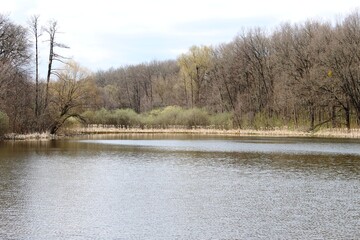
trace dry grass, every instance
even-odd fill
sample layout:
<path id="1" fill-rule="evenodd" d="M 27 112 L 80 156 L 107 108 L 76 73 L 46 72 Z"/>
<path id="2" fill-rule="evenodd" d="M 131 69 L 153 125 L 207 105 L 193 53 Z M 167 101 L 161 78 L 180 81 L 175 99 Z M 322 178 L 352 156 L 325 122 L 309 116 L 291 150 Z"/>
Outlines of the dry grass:
<path id="1" fill-rule="evenodd" d="M 20 134 L 10 133 L 5 135 L 4 138 L 4 139 L 9 140 L 45 140 L 54 139 L 55 137 L 55 136 L 50 134 L 47 132 L 43 133 L 38 133 Z"/>
<path id="2" fill-rule="evenodd" d="M 349 131 L 346 129 L 330 129 L 322 130 L 315 132 L 309 132 L 285 129 L 269 130 L 254 130 L 250 129 L 238 130 L 222 130 L 218 129 L 198 128 L 189 129 L 183 128 L 155 129 L 156 128 L 150 129 L 130 128 L 100 127 L 89 127 L 85 128 L 78 128 L 72 130 L 73 134 L 124 134 L 128 133 L 151 134 L 186 134 L 213 135 L 236 136 L 257 136 L 280 137 L 315 137 L 338 138 L 360 138 L 360 129 L 353 129 Z"/>
<path id="3" fill-rule="evenodd" d="M 151 128 L 147 129 L 135 128 L 128 128 L 102 127 L 77 127 L 75 128 L 64 129 L 63 133 L 58 136 L 51 135 L 47 132 L 43 133 L 19 134 L 15 134 L 13 133 L 5 135 L 5 140 L 47 140 L 54 139 L 59 137 L 89 134 L 166 134 L 181 134 L 204 135 L 236 136 L 251 136 L 282 137 L 312 137 L 335 138 L 355 138 L 360 139 L 360 129 L 353 129 L 349 131 L 341 128 L 337 129 L 326 129 L 315 132 L 311 132 L 292 130 L 287 129 L 265 130 L 241 129 L 243 130 L 226 130 L 207 128 L 194 128 L 190 129 L 182 128 L 173 128 L 165 129 Z"/>

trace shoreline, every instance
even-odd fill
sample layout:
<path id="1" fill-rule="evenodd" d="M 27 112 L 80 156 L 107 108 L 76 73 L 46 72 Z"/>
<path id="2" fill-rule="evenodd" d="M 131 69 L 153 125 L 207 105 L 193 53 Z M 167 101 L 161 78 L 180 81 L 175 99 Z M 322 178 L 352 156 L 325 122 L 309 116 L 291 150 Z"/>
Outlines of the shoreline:
<path id="1" fill-rule="evenodd" d="M 308 132 L 304 131 L 283 129 L 269 130 L 240 129 L 233 129 L 229 130 L 208 128 L 195 128 L 191 129 L 179 128 L 159 129 L 157 128 L 149 129 L 131 128 L 127 129 L 121 128 L 107 128 L 89 127 L 87 128 L 80 128 L 75 130 L 78 134 L 82 135 L 87 134 L 93 135 L 102 134 L 106 135 L 107 134 L 180 134 L 203 135 L 209 135 L 249 137 L 249 136 L 260 137 L 307 137 L 330 138 L 337 138 L 360 139 L 360 129 L 352 129 L 349 131 L 346 129 L 327 129 L 321 130 L 314 132 Z"/>
<path id="2" fill-rule="evenodd" d="M 133 128 L 98 127 L 84 127 L 80 128 L 65 129 L 58 135 L 51 135 L 48 133 L 15 134 L 14 133 L 5 135 L 3 140 L 7 141 L 12 140 L 25 140 L 44 141 L 48 140 L 72 138 L 80 136 L 91 135 L 100 135 L 133 134 L 167 134 L 200 135 L 232 136 L 245 137 L 281 137 L 326 138 L 353 139 L 360 139 L 360 129 L 351 129 L 350 131 L 341 128 L 337 129 L 325 129 L 314 132 L 310 132 L 295 130 L 284 129 L 266 130 L 240 129 L 225 130 L 221 129 L 203 128 L 195 128 L 191 129 L 181 128 L 170 128 L 166 129 L 154 128 L 149 129 Z"/>

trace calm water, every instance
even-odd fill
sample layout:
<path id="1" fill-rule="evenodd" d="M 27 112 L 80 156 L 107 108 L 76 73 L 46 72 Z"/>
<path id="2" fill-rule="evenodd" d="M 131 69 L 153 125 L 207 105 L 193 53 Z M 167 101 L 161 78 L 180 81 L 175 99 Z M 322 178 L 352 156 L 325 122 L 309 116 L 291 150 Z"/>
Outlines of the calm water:
<path id="1" fill-rule="evenodd" d="M 119 136 L 94 139 L 67 140 L 46 142 L 0 142 L 0 239 L 360 239 L 360 140 L 295 139 L 267 138 L 174 137 L 138 136 L 133 137 Z"/>

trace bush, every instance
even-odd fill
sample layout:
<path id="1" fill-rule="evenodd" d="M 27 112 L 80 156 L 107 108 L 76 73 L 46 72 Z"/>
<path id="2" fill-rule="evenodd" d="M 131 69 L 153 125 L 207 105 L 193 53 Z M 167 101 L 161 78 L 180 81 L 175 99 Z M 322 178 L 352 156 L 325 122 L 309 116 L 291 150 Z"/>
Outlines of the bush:
<path id="1" fill-rule="evenodd" d="M 177 106 L 168 106 L 168 107 L 156 109 L 146 113 L 138 114 L 133 109 L 118 109 L 113 111 L 107 110 L 103 108 L 97 111 L 87 111 L 82 114 L 87 119 L 89 124 L 110 125 L 118 127 L 138 127 L 136 126 L 145 127 L 163 128 L 176 127 L 186 127 L 190 128 L 195 127 L 199 127 L 212 126 L 221 129 L 231 129 L 233 126 L 233 114 L 228 112 L 216 114 L 210 116 L 207 110 L 199 108 L 184 109 L 184 108 Z"/>
<path id="2" fill-rule="evenodd" d="M 115 110 L 111 115 L 113 120 L 114 118 L 115 122 L 114 126 L 115 125 L 118 127 L 124 126 L 127 127 L 125 128 L 139 125 L 139 117 L 137 113 L 134 110 L 130 109 L 117 109 L 119 110 Z"/>
<path id="3" fill-rule="evenodd" d="M 164 108 L 157 117 L 157 121 L 158 125 L 160 125 L 164 127 L 174 125 L 179 125 L 180 123 L 180 119 L 179 119 L 181 114 L 184 110 L 180 107 L 176 106 L 169 106 L 165 108 Z"/>
<path id="4" fill-rule="evenodd" d="M 84 119 L 85 119 L 88 124 L 95 124 L 95 112 L 90 110 L 89 110 L 85 111 L 85 112 L 81 114 Z"/>
<path id="5" fill-rule="evenodd" d="M 170 126 L 177 125 L 179 124 L 179 117 L 182 111 L 184 111 L 181 107 L 175 106 L 170 106 L 163 108 L 155 109 L 147 113 L 141 115 L 142 123 L 147 126 L 156 127 L 154 128 L 159 127 L 166 128 Z"/>
<path id="6" fill-rule="evenodd" d="M 0 111 L 0 136 L 4 135 L 8 130 L 9 128 L 9 120 L 8 116 L 4 113 Z"/>
<path id="7" fill-rule="evenodd" d="M 140 118 L 141 124 L 142 124 L 148 127 L 156 127 L 154 126 L 158 125 L 157 119 L 161 112 L 161 109 L 155 109 L 151 111 L 150 112 L 141 114 Z"/>
<path id="8" fill-rule="evenodd" d="M 223 112 L 225 113 L 219 113 L 211 116 L 210 119 L 211 125 L 218 129 L 225 129 L 227 130 L 233 128 L 233 114 L 228 112 Z"/>
<path id="9" fill-rule="evenodd" d="M 109 115 L 110 115 L 109 111 L 103 108 L 102 109 L 95 111 L 89 110 L 84 112 L 82 115 L 86 120 L 88 124 L 92 124 L 103 125 L 109 124 L 110 120 L 109 119 Z"/>
<path id="10" fill-rule="evenodd" d="M 178 106 L 170 106 L 160 109 L 156 109 L 149 112 L 141 115 L 142 123 L 147 126 L 155 127 L 160 127 L 165 128 L 173 126 L 184 126 L 188 127 L 201 126 L 207 126 L 210 124 L 209 115 L 206 110 L 197 108 L 189 109 L 184 109 Z"/>
<path id="11" fill-rule="evenodd" d="M 107 125 L 112 125 L 118 127 L 123 127 L 121 126 L 128 127 L 135 126 L 139 125 L 140 121 L 139 116 L 134 110 L 130 109 L 118 109 L 114 111 L 110 111 L 103 108 L 97 111 L 87 111 L 82 114 L 83 117 L 87 119 L 88 124 Z"/>
<path id="12" fill-rule="evenodd" d="M 207 126 L 210 124 L 209 115 L 206 110 L 197 108 L 194 108 L 183 111 L 182 113 L 179 117 L 180 123 L 190 128 L 192 127 L 201 126 Z"/>

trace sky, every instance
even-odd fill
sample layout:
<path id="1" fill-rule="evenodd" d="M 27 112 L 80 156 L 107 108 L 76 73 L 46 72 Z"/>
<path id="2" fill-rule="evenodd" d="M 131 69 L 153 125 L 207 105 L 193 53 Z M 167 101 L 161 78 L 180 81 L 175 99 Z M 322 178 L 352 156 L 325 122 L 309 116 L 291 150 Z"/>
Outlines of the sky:
<path id="1" fill-rule="evenodd" d="M 329 21 L 334 21 L 360 8 L 359 0 L 304 0 L 300 1 L 280 0 L 179 0 L 99 0 L 95 1 L 65 0 L 58 1 L 46 0 L 0 0 L 0 13 L 8 15 L 13 22 L 26 26 L 27 19 L 34 14 L 39 15 L 41 24 L 45 25 L 51 20 L 57 20 L 59 28 L 58 42 L 68 45 L 70 49 L 61 51 L 61 54 L 69 57 L 92 71 L 105 70 L 131 64 L 135 64 L 157 60 L 176 59 L 181 53 L 185 53 L 192 45 L 210 45 L 215 46 L 219 44 L 229 42 L 244 29 L 255 27 L 264 27 L 270 31 L 284 22 L 301 23 L 308 19 L 317 19 Z M 41 68 L 46 68 L 47 52 L 43 41 L 40 58 Z"/>

